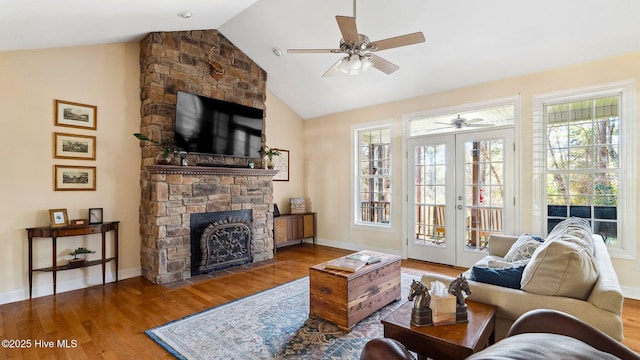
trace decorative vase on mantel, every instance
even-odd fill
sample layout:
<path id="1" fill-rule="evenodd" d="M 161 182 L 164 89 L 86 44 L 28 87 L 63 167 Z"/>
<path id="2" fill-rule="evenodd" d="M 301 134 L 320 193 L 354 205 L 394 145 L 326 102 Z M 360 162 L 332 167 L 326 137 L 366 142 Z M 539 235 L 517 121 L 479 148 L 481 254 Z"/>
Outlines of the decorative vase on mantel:
<path id="1" fill-rule="evenodd" d="M 156 158 L 156 163 L 159 165 L 171 165 L 171 164 L 173 160 L 173 156 L 170 154 L 169 154 L 165 156 L 164 153 L 160 153 Z"/>
<path id="2" fill-rule="evenodd" d="M 274 169 L 275 167 L 275 160 L 272 158 L 267 157 L 266 159 L 265 157 L 265 162 L 267 170 L 268 169 Z"/>
<path id="3" fill-rule="evenodd" d="M 264 160 L 265 168 L 268 169 L 274 169 L 275 167 L 275 162 L 274 157 L 281 155 L 280 154 L 280 150 L 276 148 L 270 148 L 267 146 L 263 146 L 259 152 L 263 157 L 264 155 Z"/>

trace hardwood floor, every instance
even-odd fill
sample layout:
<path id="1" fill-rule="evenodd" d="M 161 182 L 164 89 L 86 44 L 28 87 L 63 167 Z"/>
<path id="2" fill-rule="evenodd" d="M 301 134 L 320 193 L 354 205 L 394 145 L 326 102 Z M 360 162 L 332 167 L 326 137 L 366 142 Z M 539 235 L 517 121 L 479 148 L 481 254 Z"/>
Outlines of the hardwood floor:
<path id="1" fill-rule="evenodd" d="M 0 340 L 17 340 L 14 344 L 30 348 L 0 348 L 0 359 L 173 359 L 170 355 L 144 334 L 145 330 L 165 323 L 308 275 L 309 266 L 351 253 L 351 251 L 321 246 L 305 245 L 278 250 L 275 260 L 257 264 L 248 269 L 235 269 L 210 276 L 203 276 L 168 286 L 155 285 L 140 277 L 100 286 L 10 304 L 0 305 Z M 625 337 L 624 343 L 636 351 L 640 351 L 640 301 L 626 299 L 623 314 Z M 454 275 L 458 274 L 464 269 L 403 259 L 403 267 L 413 272 L 433 271 Z"/>

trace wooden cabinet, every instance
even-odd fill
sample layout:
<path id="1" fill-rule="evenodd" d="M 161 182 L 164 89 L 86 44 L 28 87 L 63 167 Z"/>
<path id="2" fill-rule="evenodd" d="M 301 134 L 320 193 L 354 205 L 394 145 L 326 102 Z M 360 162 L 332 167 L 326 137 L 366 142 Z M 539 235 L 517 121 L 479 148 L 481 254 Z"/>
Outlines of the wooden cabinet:
<path id="1" fill-rule="evenodd" d="M 274 239 L 275 245 L 274 250 L 279 246 L 288 245 L 287 242 L 300 241 L 301 243 L 304 239 L 313 238 L 313 243 L 316 244 L 316 213 L 303 213 L 301 214 L 283 214 L 280 216 L 274 218 Z"/>
<path id="2" fill-rule="evenodd" d="M 57 272 L 66 270 L 75 269 L 67 264 L 61 265 L 57 265 L 57 238 L 62 237 L 96 234 L 102 234 L 102 242 L 101 251 L 102 255 L 100 260 L 90 261 L 77 268 L 97 265 L 101 265 L 102 269 L 102 283 L 105 284 L 105 266 L 107 262 L 115 261 L 115 281 L 118 282 L 118 239 L 119 221 L 113 221 L 100 224 L 92 224 L 74 227 L 67 226 L 67 227 L 54 228 L 50 227 L 27 228 L 28 236 L 28 256 L 29 278 L 29 297 L 32 297 L 33 271 L 51 272 L 53 280 L 53 294 L 56 295 L 57 276 Z M 36 268 L 33 267 L 33 238 L 51 238 L 52 246 L 52 267 Z M 106 233 L 113 232 L 114 256 L 106 258 Z"/>

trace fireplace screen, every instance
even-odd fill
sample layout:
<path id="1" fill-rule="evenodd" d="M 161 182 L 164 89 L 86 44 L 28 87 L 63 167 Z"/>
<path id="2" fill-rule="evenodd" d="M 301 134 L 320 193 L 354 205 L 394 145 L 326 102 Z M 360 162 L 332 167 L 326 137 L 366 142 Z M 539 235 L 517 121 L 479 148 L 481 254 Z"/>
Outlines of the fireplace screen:
<path id="1" fill-rule="evenodd" d="M 252 235 L 251 214 L 250 210 L 237 211 L 191 214 L 191 241 L 192 263 L 192 276 L 225 268 L 252 262 L 251 249 Z"/>

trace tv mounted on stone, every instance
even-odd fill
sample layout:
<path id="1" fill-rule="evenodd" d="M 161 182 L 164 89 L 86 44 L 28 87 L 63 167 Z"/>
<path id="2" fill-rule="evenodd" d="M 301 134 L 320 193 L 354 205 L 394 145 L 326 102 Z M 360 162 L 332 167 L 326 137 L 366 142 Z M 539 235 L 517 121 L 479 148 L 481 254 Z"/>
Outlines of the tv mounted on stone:
<path id="1" fill-rule="evenodd" d="M 251 107 L 179 91 L 177 96 L 175 138 L 176 145 L 189 153 L 196 154 L 216 155 L 249 158 L 259 158 L 262 145 L 262 134 L 264 126 L 264 114 L 263 110 Z"/>

